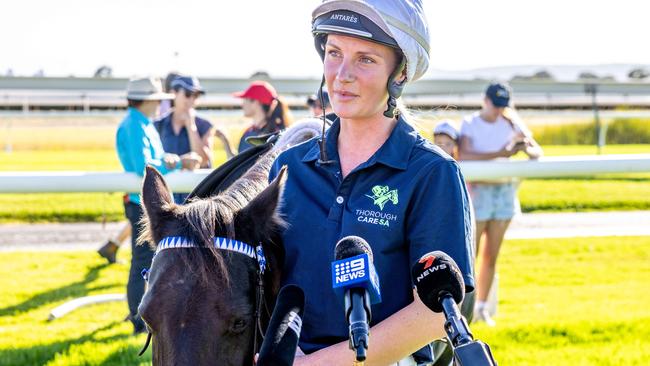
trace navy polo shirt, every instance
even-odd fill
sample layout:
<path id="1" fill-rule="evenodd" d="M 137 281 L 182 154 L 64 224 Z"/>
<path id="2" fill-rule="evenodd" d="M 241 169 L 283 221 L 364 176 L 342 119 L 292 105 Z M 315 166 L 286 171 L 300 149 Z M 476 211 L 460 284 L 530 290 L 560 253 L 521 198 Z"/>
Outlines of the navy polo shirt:
<path id="1" fill-rule="evenodd" d="M 413 302 L 413 287 L 410 272 L 412 266 L 423 254 L 440 249 L 454 258 L 461 270 L 468 290 L 474 287 L 473 271 L 473 228 L 468 195 L 463 177 L 456 162 L 436 146 L 423 138 L 401 118 L 387 140 L 373 156 L 342 178 L 337 148 L 337 141 L 340 128 L 338 118 L 327 133 L 326 146 L 328 157 L 335 163 L 321 165 L 318 137 L 283 152 L 274 163 L 270 172 L 270 179 L 274 178 L 283 165 L 288 167 L 288 177 L 284 191 L 281 212 L 288 224 L 282 235 L 287 258 L 282 272 L 283 284 L 296 284 L 305 291 L 306 304 L 299 346 L 304 352 L 309 353 L 347 339 L 349 330 L 343 313 L 343 300 L 332 291 L 330 263 L 334 260 L 334 248 L 339 239 L 349 235 L 356 235 L 365 239 L 371 245 L 382 292 L 382 302 L 372 306 L 372 326 Z"/>
<path id="2" fill-rule="evenodd" d="M 173 112 L 172 112 L 155 121 L 154 124 L 159 133 L 163 146 L 165 152 L 180 155 L 182 155 L 190 152 L 191 150 L 187 129 L 184 127 L 181 128 L 178 135 L 173 131 L 172 120 Z M 198 133 L 201 138 L 214 126 L 210 122 L 200 117 L 196 116 L 195 121 Z"/>
<path id="3" fill-rule="evenodd" d="M 191 152 L 191 149 L 187 130 L 184 126 L 180 129 L 179 134 L 175 134 L 172 124 L 172 112 L 162 117 L 154 122 L 154 125 L 159 133 L 163 148 L 166 153 L 171 153 L 181 155 Z M 198 133 L 201 138 L 214 126 L 208 121 L 200 117 L 196 116 L 195 121 Z M 183 203 L 188 194 L 182 193 L 174 193 L 174 201 L 177 203 Z M 209 164 L 207 168 L 212 167 Z"/>

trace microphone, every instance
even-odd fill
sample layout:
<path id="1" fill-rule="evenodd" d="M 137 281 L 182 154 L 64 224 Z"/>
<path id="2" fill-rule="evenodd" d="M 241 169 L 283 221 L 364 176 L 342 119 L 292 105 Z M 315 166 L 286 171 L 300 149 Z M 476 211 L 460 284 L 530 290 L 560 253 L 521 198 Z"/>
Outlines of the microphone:
<path id="1" fill-rule="evenodd" d="M 453 259 L 445 253 L 440 251 L 433 251 L 422 256 L 413 266 L 411 272 L 420 299 L 428 308 L 437 313 L 443 312 L 446 320 L 444 327 L 454 352 L 454 358 L 457 364 L 461 366 L 465 365 L 488 366 L 497 365 L 488 345 L 480 341 L 475 341 L 466 321 L 460 313 L 457 304 L 463 300 L 465 287 L 461 272 Z"/>
<path id="2" fill-rule="evenodd" d="M 365 361 L 369 340 L 369 325 L 371 318 L 371 304 L 382 302 L 378 277 L 373 265 L 372 251 L 368 243 L 362 238 L 355 236 L 343 237 L 335 246 L 335 260 L 331 265 L 333 289 L 344 296 L 345 314 L 349 327 L 349 348 L 356 351 L 356 361 Z"/>
<path id="3" fill-rule="evenodd" d="M 293 364 L 301 330 L 305 301 L 304 293 L 302 289 L 294 285 L 286 285 L 279 292 L 273 312 L 259 353 L 259 357 L 256 365 L 261 366 L 291 366 Z"/>

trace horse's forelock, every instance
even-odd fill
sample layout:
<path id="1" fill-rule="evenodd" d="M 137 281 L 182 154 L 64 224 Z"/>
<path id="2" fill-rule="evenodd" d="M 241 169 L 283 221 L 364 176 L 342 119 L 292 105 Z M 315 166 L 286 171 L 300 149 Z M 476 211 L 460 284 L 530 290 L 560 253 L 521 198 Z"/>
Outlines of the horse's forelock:
<path id="1" fill-rule="evenodd" d="M 208 248 L 214 261 L 216 262 L 216 268 L 210 268 L 214 265 L 205 261 L 199 266 L 204 280 L 208 281 L 208 270 L 216 270 L 225 283 L 229 283 L 228 271 L 221 252 L 213 246 L 213 239 L 215 235 L 226 236 L 230 236 L 229 229 L 232 225 L 233 215 L 234 217 L 233 208 L 226 202 L 215 197 L 213 198 L 195 200 L 184 206 L 182 215 L 184 219 L 185 226 L 183 235 L 188 237 L 199 246 L 204 248 Z"/>

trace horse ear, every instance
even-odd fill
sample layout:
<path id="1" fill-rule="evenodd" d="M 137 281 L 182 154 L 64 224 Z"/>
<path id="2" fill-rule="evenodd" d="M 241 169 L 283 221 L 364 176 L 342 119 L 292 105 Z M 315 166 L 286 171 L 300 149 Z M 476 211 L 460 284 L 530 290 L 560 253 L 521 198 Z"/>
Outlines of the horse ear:
<path id="1" fill-rule="evenodd" d="M 254 227 L 255 231 L 265 236 L 279 226 L 284 226 L 283 220 L 280 218 L 278 209 L 282 199 L 282 194 L 288 173 L 285 165 L 280 171 L 275 179 L 245 207 L 239 212 L 238 216 Z"/>
<path id="2" fill-rule="evenodd" d="M 171 193 L 162 176 L 153 166 L 147 166 L 145 172 L 142 190 L 142 201 L 147 214 L 150 220 L 158 218 L 165 211 L 167 211 L 166 207 L 174 202 Z"/>

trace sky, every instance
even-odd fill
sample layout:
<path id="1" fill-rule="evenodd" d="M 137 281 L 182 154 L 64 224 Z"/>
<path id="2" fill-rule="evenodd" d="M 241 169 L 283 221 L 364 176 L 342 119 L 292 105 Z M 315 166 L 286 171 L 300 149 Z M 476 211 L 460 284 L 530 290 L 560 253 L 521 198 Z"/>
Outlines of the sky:
<path id="1" fill-rule="evenodd" d="M 314 49 L 310 31 L 311 11 L 321 0 L 175 0 L 56 0 L 14 0 L 3 2 L 3 19 L 0 24 L 3 43 L 0 49 L 0 76 L 11 69 L 16 76 L 31 76 L 41 70 L 48 76 L 91 76 L 100 65 L 109 65 L 115 76 L 163 75 L 172 70 L 201 76 L 246 77 L 261 69 L 276 77 L 318 77 L 321 71 L 321 62 Z M 540 0 L 423 0 L 431 35 L 431 69 L 450 71 L 513 65 L 581 65 L 623 63 L 650 65 L 650 34 L 647 29 L 650 0 L 620 0 L 614 1 Z"/>

